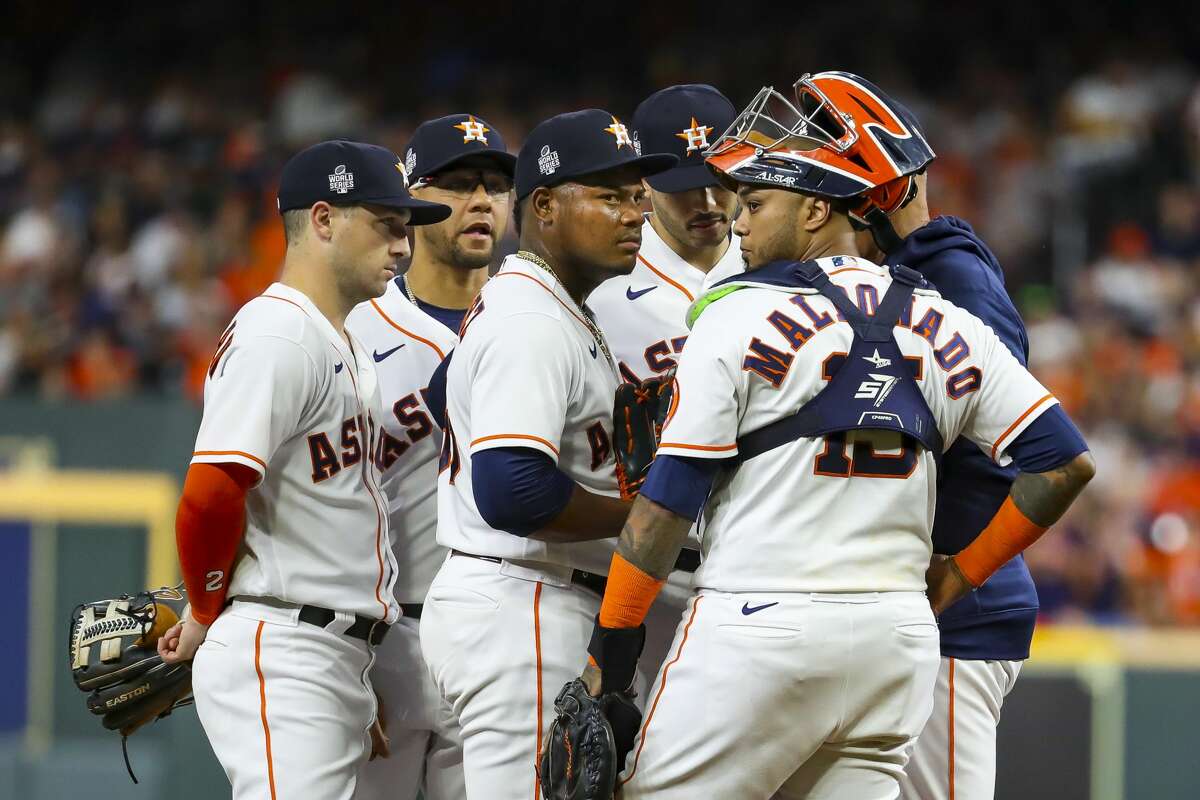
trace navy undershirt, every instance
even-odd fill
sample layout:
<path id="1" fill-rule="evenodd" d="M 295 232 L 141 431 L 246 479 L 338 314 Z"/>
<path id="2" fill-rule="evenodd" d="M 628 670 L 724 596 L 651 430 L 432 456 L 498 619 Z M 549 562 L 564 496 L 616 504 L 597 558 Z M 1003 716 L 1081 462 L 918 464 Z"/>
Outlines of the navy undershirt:
<path id="1" fill-rule="evenodd" d="M 433 305 L 418 298 L 416 304 L 419 309 L 448 328 L 454 333 L 458 334 L 467 309 L 449 309 Z M 394 280 L 404 296 L 409 298 L 407 284 L 404 276 L 398 276 Z"/>

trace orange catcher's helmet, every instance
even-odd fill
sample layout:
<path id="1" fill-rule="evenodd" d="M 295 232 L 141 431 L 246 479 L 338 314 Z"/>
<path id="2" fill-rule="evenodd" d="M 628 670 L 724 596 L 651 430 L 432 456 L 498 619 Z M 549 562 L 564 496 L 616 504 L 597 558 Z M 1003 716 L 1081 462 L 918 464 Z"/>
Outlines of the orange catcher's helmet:
<path id="1" fill-rule="evenodd" d="M 803 75 L 793 86 L 792 100 L 766 86 L 706 153 L 709 166 L 732 182 L 754 184 L 839 199 L 859 198 L 849 206 L 851 219 L 860 228 L 871 228 L 877 239 L 890 237 L 899 242 L 886 215 L 907 203 L 915 194 L 915 178 L 935 157 L 911 112 L 868 81 L 851 73 L 833 71 Z"/>

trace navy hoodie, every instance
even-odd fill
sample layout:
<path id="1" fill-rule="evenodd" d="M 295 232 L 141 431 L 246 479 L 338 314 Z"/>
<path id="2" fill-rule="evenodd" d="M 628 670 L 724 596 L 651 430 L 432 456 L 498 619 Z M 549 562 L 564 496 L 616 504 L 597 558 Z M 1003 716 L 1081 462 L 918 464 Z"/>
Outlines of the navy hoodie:
<path id="1" fill-rule="evenodd" d="M 920 272 L 947 300 L 977 316 L 990 327 L 1024 366 L 1027 362 L 1028 340 L 1024 324 L 1006 291 L 1002 270 L 994 255 L 965 220 L 941 215 L 910 234 L 885 260 L 887 264 L 902 264 Z M 1036 589 L 1023 558 L 1019 555 L 1002 567 L 981 587 L 944 612 L 939 619 L 942 656 L 970 660 L 1018 660 L 1027 659 L 1038 608 Z M 977 537 L 1005 500 L 1016 474 L 1016 467 L 1000 468 L 971 441 L 959 437 L 946 452 L 939 475 L 937 503 L 933 533 L 933 552 L 954 555 Z"/>

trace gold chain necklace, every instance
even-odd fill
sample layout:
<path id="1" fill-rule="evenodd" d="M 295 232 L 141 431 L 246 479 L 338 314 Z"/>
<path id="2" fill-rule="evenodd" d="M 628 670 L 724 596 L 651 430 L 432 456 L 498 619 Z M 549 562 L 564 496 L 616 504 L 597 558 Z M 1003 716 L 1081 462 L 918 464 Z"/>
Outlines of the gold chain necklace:
<path id="1" fill-rule="evenodd" d="M 517 252 L 516 256 L 530 262 L 548 273 L 554 281 L 564 288 L 564 293 L 567 294 L 572 303 L 580 313 L 580 317 L 600 348 L 611 367 L 615 368 L 615 363 L 601 331 L 592 318 L 590 313 L 587 309 L 576 304 L 565 290 L 565 285 L 546 261 L 536 254 L 529 251 L 522 250 Z"/>
<path id="2" fill-rule="evenodd" d="M 402 279 L 405 291 L 408 298 L 415 307 L 416 305 L 419 309 L 418 301 L 411 287 L 407 274 L 405 274 Z"/>

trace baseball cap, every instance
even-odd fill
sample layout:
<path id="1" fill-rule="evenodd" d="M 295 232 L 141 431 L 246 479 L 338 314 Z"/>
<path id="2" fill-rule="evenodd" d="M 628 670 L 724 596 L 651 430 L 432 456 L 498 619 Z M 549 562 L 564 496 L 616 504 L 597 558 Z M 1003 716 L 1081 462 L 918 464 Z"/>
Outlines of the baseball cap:
<path id="1" fill-rule="evenodd" d="M 679 157 L 678 166 L 649 178 L 648 182 L 654 190 L 671 193 L 717 185 L 718 181 L 704 161 L 704 151 L 726 131 L 737 116 L 737 111 L 729 100 L 714 87 L 702 83 L 667 87 L 649 96 L 635 110 L 632 120 L 632 127 L 641 153 L 671 153 Z"/>
<path id="2" fill-rule="evenodd" d="M 424 122 L 416 128 L 403 156 L 405 168 L 414 183 L 447 167 L 459 160 L 468 157 L 485 157 L 496 162 L 497 168 L 511 177 L 515 169 L 516 157 L 508 152 L 504 140 L 499 133 L 482 118 L 468 114 L 455 114 Z"/>
<path id="3" fill-rule="evenodd" d="M 399 209 L 408 209 L 411 213 L 410 225 L 434 224 L 448 218 L 452 210 L 446 205 L 418 200 L 409 195 L 407 173 L 399 158 L 385 147 L 346 140 L 330 140 L 313 145 L 292 157 L 283 167 L 277 200 L 279 212 L 310 207 L 316 202 L 324 201 L 334 205 L 374 204 Z"/>
<path id="4" fill-rule="evenodd" d="M 556 115 L 538 124 L 528 135 L 519 153 L 516 164 L 515 185 L 519 201 L 539 187 L 559 185 L 573 178 L 627 166 L 639 167 L 644 177 L 669 169 L 679 161 L 676 156 L 668 154 L 639 155 L 625 125 L 609 112 L 598 109 L 588 109 Z"/>

